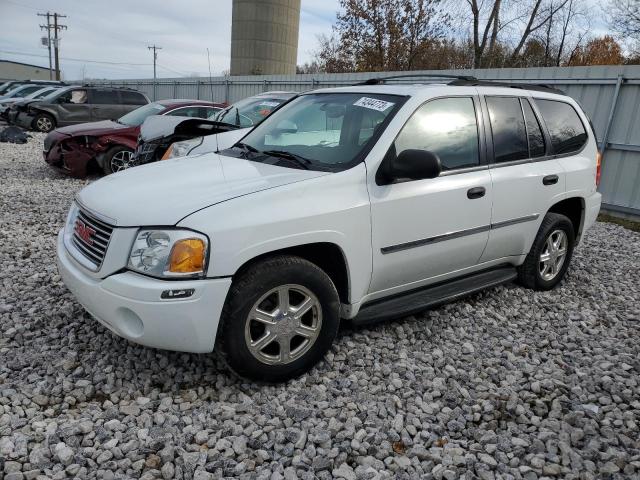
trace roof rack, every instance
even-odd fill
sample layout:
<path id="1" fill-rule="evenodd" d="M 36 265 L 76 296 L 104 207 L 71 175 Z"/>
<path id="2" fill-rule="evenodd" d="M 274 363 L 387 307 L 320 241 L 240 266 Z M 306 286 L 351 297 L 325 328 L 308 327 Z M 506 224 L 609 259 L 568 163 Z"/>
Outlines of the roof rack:
<path id="1" fill-rule="evenodd" d="M 501 87 L 538 91 L 566 95 L 566 93 L 562 90 L 545 84 L 523 83 L 514 83 L 498 81 L 471 79 L 468 80 L 460 79 L 448 83 L 448 85 L 455 86 L 478 86 Z"/>
<path id="2" fill-rule="evenodd" d="M 468 76 L 445 74 L 402 74 L 400 75 L 396 75 L 384 77 L 378 77 L 365 80 L 365 81 L 354 84 L 355 85 L 376 85 L 385 84 L 387 80 L 407 78 L 440 78 L 451 79 L 461 81 L 473 82 L 473 81 L 477 82 L 479 80 L 472 76 Z"/>
<path id="3" fill-rule="evenodd" d="M 564 91 L 544 84 L 524 83 L 513 83 L 500 81 L 482 80 L 472 76 L 444 74 L 404 74 L 391 76 L 373 78 L 354 84 L 357 85 L 380 85 L 384 84 L 389 80 L 408 78 L 435 78 L 452 79 L 446 84 L 452 86 L 481 86 L 502 87 L 529 90 L 566 95 Z"/>

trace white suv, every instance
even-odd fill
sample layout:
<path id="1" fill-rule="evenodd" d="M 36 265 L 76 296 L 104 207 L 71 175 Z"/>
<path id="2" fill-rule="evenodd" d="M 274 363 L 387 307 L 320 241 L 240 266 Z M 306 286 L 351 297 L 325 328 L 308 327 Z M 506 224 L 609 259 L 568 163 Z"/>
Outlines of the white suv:
<path id="1" fill-rule="evenodd" d="M 599 174 L 599 154 L 589 119 L 574 100 L 548 87 L 493 85 L 463 76 L 448 84 L 395 85 L 381 80 L 362 85 L 313 91 L 289 101 L 229 149 L 184 160 L 169 160 L 115 174 L 89 185 L 78 194 L 59 237 L 57 252 L 61 277 L 87 311 L 113 332 L 134 342 L 157 348 L 193 352 L 221 351 L 233 371 L 255 380 L 280 381 L 299 375 L 319 361 L 332 344 L 342 318 L 360 324 L 407 315 L 481 289 L 517 279 L 524 287 L 542 290 L 553 288 L 565 275 L 576 243 L 596 219 L 602 198 L 596 191 Z"/>

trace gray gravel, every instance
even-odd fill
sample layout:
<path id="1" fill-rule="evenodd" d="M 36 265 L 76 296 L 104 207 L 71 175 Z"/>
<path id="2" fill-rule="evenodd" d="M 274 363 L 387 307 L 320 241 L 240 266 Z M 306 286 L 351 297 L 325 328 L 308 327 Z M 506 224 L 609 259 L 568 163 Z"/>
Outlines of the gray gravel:
<path id="1" fill-rule="evenodd" d="M 327 359 L 307 375 L 285 385 L 267 386 L 245 383 L 227 374 L 215 355 L 189 355 L 143 348 L 114 336 L 87 315 L 61 283 L 55 267 L 55 239 L 74 193 L 88 182 L 65 178 L 46 167 L 39 152 L 43 136 L 38 134 L 26 145 L 0 144 L 0 472 L 6 480 L 42 478 L 212 478 L 229 477 L 267 479 L 322 478 L 364 479 L 411 478 L 549 479 L 640 478 L 639 412 L 640 330 L 640 235 L 614 225 L 598 223 L 577 251 L 566 282 L 554 292 L 536 293 L 513 286 L 497 288 L 416 317 L 367 329 L 344 329 Z"/>

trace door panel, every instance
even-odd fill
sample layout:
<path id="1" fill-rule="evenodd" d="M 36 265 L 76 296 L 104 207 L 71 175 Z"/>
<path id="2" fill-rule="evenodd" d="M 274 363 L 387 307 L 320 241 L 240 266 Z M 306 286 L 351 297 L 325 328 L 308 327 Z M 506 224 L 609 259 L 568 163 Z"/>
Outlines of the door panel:
<path id="1" fill-rule="evenodd" d="M 370 293 L 386 290 L 403 290 L 427 281 L 434 277 L 476 265 L 487 243 L 490 219 L 492 196 L 491 176 L 484 163 L 484 147 L 478 126 L 482 124 L 477 99 L 470 96 L 434 98 L 416 109 L 393 143 L 380 169 L 393 177 L 393 163 L 397 155 L 406 149 L 430 151 L 439 157 L 443 171 L 438 178 L 408 181 L 397 179 L 370 185 L 372 225 L 373 270 Z"/>
<path id="2" fill-rule="evenodd" d="M 490 170 L 493 187 L 493 203 L 491 217 L 491 228 L 487 247 L 480 261 L 485 262 L 509 256 L 517 256 L 527 254 L 531 247 L 543 218 L 550 206 L 564 197 L 566 174 L 558 160 L 551 157 L 549 141 L 542 128 L 542 124 L 532 108 L 529 99 L 516 97 L 486 97 L 485 104 L 487 108 L 494 155 Z"/>
<path id="3" fill-rule="evenodd" d="M 492 193 L 491 180 L 488 169 L 424 180 L 377 187 L 371 193 L 373 260 L 373 273 L 370 292 L 375 292 L 409 284 L 472 266 L 477 263 L 487 243 Z M 467 191 L 477 187 L 484 187 L 486 192 L 482 198 L 468 199 Z"/>
<path id="4" fill-rule="evenodd" d="M 87 90 L 83 89 L 74 89 L 63 94 L 58 100 L 57 108 L 58 112 L 58 125 L 61 126 L 87 122 L 92 121 L 91 107 L 88 103 L 88 97 Z"/>

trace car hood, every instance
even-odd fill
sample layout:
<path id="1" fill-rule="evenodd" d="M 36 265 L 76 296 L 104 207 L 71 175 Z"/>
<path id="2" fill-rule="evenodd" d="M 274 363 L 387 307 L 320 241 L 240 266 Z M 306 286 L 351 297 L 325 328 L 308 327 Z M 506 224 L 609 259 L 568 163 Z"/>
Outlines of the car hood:
<path id="1" fill-rule="evenodd" d="M 87 135 L 96 136 L 115 133 L 113 132 L 117 131 L 122 134 L 122 130 L 130 129 L 132 130 L 138 128 L 122 124 L 109 120 L 104 120 L 106 121 L 93 122 L 78 124 L 60 128 L 56 130 L 59 133 L 71 136 Z"/>
<path id="2" fill-rule="evenodd" d="M 87 209 L 102 216 L 104 220 L 116 226 L 126 226 L 175 225 L 182 219 L 198 210 L 244 195 L 330 174 L 326 172 L 288 168 L 210 153 L 189 158 L 185 157 L 148 164 L 110 175 L 87 186 L 77 196 L 78 202 Z"/>
<path id="3" fill-rule="evenodd" d="M 236 129 L 236 127 L 230 127 L 211 120 L 190 117 L 170 116 L 151 116 L 146 119 L 142 125 L 140 132 L 140 138 L 142 142 L 147 142 L 177 134 L 179 134 L 184 137 L 194 137 L 213 134 Z"/>

